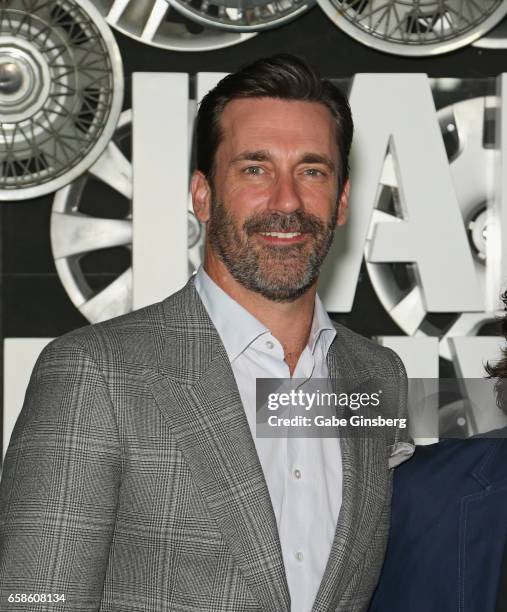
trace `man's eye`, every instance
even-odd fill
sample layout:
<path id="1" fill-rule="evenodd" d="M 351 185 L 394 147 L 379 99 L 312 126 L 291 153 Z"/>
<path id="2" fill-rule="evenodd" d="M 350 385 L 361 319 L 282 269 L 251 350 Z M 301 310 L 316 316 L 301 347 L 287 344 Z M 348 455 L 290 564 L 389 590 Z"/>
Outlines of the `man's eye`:
<path id="1" fill-rule="evenodd" d="M 325 176 L 324 172 L 316 168 L 309 168 L 305 170 L 305 174 L 312 176 Z"/>
<path id="2" fill-rule="evenodd" d="M 245 173 L 250 175 L 257 176 L 261 175 L 263 173 L 263 169 L 261 167 L 257 166 L 251 166 L 244 169 Z"/>

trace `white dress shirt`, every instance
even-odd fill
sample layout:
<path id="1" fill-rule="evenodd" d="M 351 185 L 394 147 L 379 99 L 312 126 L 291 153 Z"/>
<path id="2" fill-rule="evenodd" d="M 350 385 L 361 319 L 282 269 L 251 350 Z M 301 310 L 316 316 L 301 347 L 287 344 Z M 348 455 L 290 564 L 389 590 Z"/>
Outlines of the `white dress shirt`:
<path id="1" fill-rule="evenodd" d="M 200 266 L 195 277 L 195 287 L 223 343 L 228 355 L 267 484 L 277 524 L 288 585 L 291 598 L 291 612 L 310 612 L 328 561 L 342 498 L 342 469 L 339 442 L 338 438 L 256 438 L 256 378 L 291 378 L 289 368 L 285 362 L 282 345 L 263 324 L 220 288 Z M 326 356 L 336 331 L 318 296 L 316 296 L 313 320 L 308 343 L 301 354 L 293 374 L 293 379 L 328 378 Z"/>

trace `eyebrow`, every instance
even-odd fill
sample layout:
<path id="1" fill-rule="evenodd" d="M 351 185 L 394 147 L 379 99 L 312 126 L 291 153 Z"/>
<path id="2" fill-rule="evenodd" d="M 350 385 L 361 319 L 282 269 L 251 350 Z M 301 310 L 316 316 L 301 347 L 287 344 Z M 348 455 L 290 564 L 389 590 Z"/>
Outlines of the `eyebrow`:
<path id="1" fill-rule="evenodd" d="M 270 154 L 267 150 L 257 150 L 253 151 L 244 151 L 232 159 L 231 163 L 235 163 L 243 161 L 255 161 L 257 162 L 272 161 L 272 158 Z M 331 159 L 328 156 L 320 154 L 307 152 L 303 154 L 297 163 L 310 164 L 319 164 L 324 165 L 329 168 L 332 172 L 336 171 L 335 165 Z"/>
<path id="2" fill-rule="evenodd" d="M 233 159 L 231 163 L 234 163 L 242 161 L 255 161 L 259 162 L 264 161 L 271 161 L 271 156 L 267 150 L 257 150 L 255 151 L 244 151 L 238 155 Z"/>
<path id="3" fill-rule="evenodd" d="M 314 153 L 305 153 L 299 163 L 317 164 L 321 164 L 327 166 L 330 170 L 334 172 L 336 170 L 335 165 L 331 159 L 328 156 Z"/>

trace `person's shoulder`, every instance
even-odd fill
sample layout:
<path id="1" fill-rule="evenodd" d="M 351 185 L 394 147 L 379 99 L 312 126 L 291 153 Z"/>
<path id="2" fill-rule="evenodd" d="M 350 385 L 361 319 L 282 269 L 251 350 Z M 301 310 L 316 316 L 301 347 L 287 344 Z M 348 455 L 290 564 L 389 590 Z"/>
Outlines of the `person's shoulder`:
<path id="1" fill-rule="evenodd" d="M 489 450 L 496 449 L 500 452 L 507 453 L 507 427 L 503 427 L 497 429 L 471 436 L 466 438 L 450 437 L 441 439 L 439 442 L 432 444 L 418 447 L 417 454 L 423 458 L 435 456 L 443 456 L 450 457 L 461 453 L 472 452 L 485 452 Z"/>
<path id="2" fill-rule="evenodd" d="M 335 321 L 332 322 L 336 330 L 336 336 L 335 340 L 338 344 L 339 349 L 346 352 L 349 360 L 354 360 L 360 362 L 363 368 L 369 369 L 372 373 L 379 370 L 386 374 L 390 374 L 396 377 L 401 376 L 405 377 L 406 375 L 404 366 L 399 356 L 391 349 L 382 345 L 377 342 L 362 335 Z"/>
<path id="3" fill-rule="evenodd" d="M 429 478 L 445 478 L 446 473 L 452 478 L 456 477 L 461 472 L 472 473 L 482 473 L 485 479 L 493 482 L 499 480 L 507 480 L 507 427 L 497 431 L 497 435 L 489 437 L 482 436 L 463 439 L 453 438 L 443 439 L 437 443 L 424 446 L 417 446 L 413 458 L 402 467 L 399 474 L 400 478 L 411 477 L 419 472 Z"/>
<path id="4" fill-rule="evenodd" d="M 107 320 L 74 329 L 51 341 L 42 352 L 40 359 L 44 361 L 50 361 L 67 354 L 76 355 L 80 354 L 100 364 L 124 362 L 155 367 L 161 358 L 166 334 L 166 325 L 171 316 L 171 312 L 184 310 L 182 299 L 183 289 L 160 301 Z"/>
<path id="5" fill-rule="evenodd" d="M 356 332 L 336 321 L 332 321 L 337 333 L 337 340 L 351 348 L 372 355 L 386 356 L 396 354 L 392 350 L 379 344 L 379 343 Z"/>
<path id="6" fill-rule="evenodd" d="M 156 334 L 156 329 L 161 325 L 160 304 L 154 304 L 138 310 L 98 323 L 87 325 L 70 331 L 51 341 L 42 352 L 38 361 L 44 364 L 57 363 L 63 359 L 80 361 L 87 360 L 95 362 L 102 368 L 109 362 L 127 361 L 149 363 L 154 360 L 152 354 L 153 338 Z"/>

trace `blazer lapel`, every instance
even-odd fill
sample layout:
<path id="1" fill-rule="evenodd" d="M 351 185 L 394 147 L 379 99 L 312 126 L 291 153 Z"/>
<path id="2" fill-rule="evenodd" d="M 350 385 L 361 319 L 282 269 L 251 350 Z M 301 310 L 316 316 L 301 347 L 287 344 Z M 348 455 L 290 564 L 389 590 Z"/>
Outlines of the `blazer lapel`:
<path id="1" fill-rule="evenodd" d="M 370 543 L 385 505 L 389 490 L 388 455 L 386 444 L 382 437 L 375 437 L 365 432 L 363 437 L 356 436 L 340 438 L 343 475 L 342 502 L 330 555 L 313 608 L 313 612 L 324 612 L 334 610 Z M 340 385 L 340 379 L 353 380 L 356 385 L 361 381 L 356 375 L 354 365 L 348 358 L 346 352 L 340 349 L 340 341 L 338 333 L 328 352 L 328 369 L 336 394 L 344 390 Z"/>
<path id="2" fill-rule="evenodd" d="M 218 524 L 235 560 L 263 610 L 277 612 L 290 611 L 290 601 L 275 517 L 266 483 L 226 351 L 194 287 L 192 278 L 182 291 L 166 303 L 167 321 L 167 336 L 163 370 L 151 383 L 152 391 L 160 409 L 178 443 L 197 485 L 205 498 L 211 514 Z"/>

